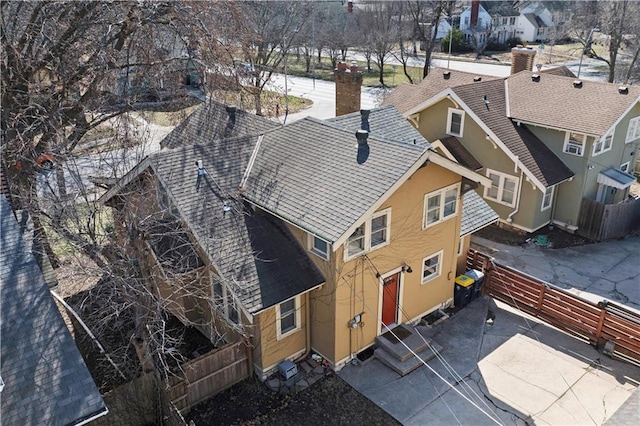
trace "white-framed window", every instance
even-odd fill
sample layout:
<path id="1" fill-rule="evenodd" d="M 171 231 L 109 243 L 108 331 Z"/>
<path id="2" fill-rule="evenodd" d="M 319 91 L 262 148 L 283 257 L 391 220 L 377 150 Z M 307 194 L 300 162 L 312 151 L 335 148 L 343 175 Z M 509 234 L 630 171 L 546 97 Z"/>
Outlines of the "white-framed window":
<path id="1" fill-rule="evenodd" d="M 515 25 L 515 21 L 516 19 L 515 17 L 511 17 L 510 20 L 510 25 Z"/>
<path id="2" fill-rule="evenodd" d="M 277 338 L 279 340 L 293 333 L 301 328 L 299 296 L 296 296 L 277 305 L 276 310 Z"/>
<path id="3" fill-rule="evenodd" d="M 470 20 L 469 16 L 465 16 L 464 20 L 464 24 L 467 28 L 469 25 L 469 21 L 470 23 L 469 18 Z"/>
<path id="4" fill-rule="evenodd" d="M 625 142 L 628 143 L 640 138 L 640 116 L 630 119 L 628 127 Z"/>
<path id="5" fill-rule="evenodd" d="M 323 259 L 329 260 L 330 256 L 330 244 L 326 241 L 312 234 L 308 234 L 309 236 L 309 247 L 310 251 Z"/>
<path id="6" fill-rule="evenodd" d="M 630 162 L 625 162 L 627 163 L 623 163 L 620 167 L 620 170 L 624 172 L 628 172 L 630 166 Z"/>
<path id="7" fill-rule="evenodd" d="M 494 200 L 502 204 L 512 207 L 514 206 L 517 198 L 517 191 L 519 179 L 513 176 L 489 169 L 487 169 L 486 175 L 491 181 L 491 186 L 486 188 L 485 187 L 484 197 Z"/>
<path id="8" fill-rule="evenodd" d="M 345 248 L 345 259 L 349 259 L 369 251 L 379 248 L 388 244 L 390 240 L 391 208 L 387 208 L 373 214 L 366 222 L 359 226 L 347 240 Z"/>
<path id="9" fill-rule="evenodd" d="M 443 251 L 440 251 L 423 259 L 422 265 L 422 285 L 440 276 L 442 267 L 442 259 Z"/>
<path id="10" fill-rule="evenodd" d="M 583 156 L 584 148 L 585 147 L 586 135 L 584 134 L 573 132 L 566 132 L 565 140 L 563 150 L 564 153 L 566 153 L 578 156 Z"/>
<path id="11" fill-rule="evenodd" d="M 554 191 L 555 186 L 549 186 L 551 187 L 547 187 L 544 193 L 542 201 L 541 210 L 542 211 L 546 210 L 550 208 L 552 204 Z"/>
<path id="12" fill-rule="evenodd" d="M 598 140 L 594 142 L 593 153 L 593 157 L 603 152 L 605 152 L 611 149 L 612 145 L 613 135 L 614 137 L 613 131 L 611 131 Z"/>
<path id="13" fill-rule="evenodd" d="M 452 108 L 448 108 L 447 129 L 447 134 L 455 136 L 462 137 L 464 128 L 464 116 L 465 114 L 463 110 Z"/>
<path id="14" fill-rule="evenodd" d="M 435 225 L 455 216 L 458 210 L 458 203 L 460 184 L 454 184 L 425 195 L 424 204 L 424 208 L 423 229 Z"/>

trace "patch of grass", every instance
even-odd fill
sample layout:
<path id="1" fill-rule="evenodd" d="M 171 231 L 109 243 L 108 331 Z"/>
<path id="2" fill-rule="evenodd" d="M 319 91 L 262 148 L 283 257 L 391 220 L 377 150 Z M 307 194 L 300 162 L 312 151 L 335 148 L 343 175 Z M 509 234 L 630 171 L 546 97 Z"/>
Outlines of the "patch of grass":
<path id="1" fill-rule="evenodd" d="M 245 91 L 216 90 L 211 93 L 212 97 L 219 102 L 229 105 L 234 105 L 246 111 L 255 111 L 255 105 L 253 96 Z M 286 100 L 283 94 L 276 92 L 264 90 L 261 94 L 262 109 L 263 115 L 268 117 L 281 116 L 285 113 Z M 289 95 L 288 100 L 290 114 L 298 112 L 311 106 L 313 102 L 307 99 Z"/>
<path id="2" fill-rule="evenodd" d="M 138 111 L 142 118 L 153 124 L 166 127 L 175 126 L 181 122 L 193 112 L 200 105 L 195 105 L 175 111 Z"/>
<path id="3" fill-rule="evenodd" d="M 394 66 L 388 63 L 384 67 L 384 82 L 387 87 L 395 87 L 402 83 L 409 83 L 409 79 L 405 75 L 401 65 Z M 377 65 L 373 63 L 371 65 L 371 70 L 367 70 L 366 62 L 357 62 L 359 70 L 363 72 L 363 86 L 374 87 L 380 87 L 379 74 L 379 69 Z M 293 55 L 291 55 L 288 64 L 288 74 L 291 75 L 310 78 L 314 76 L 313 71 L 306 73 L 306 64 L 302 58 L 298 62 Z M 333 68 L 329 59 L 325 58 L 320 62 L 316 64 L 315 73 L 315 78 L 327 81 L 333 81 Z M 407 67 L 407 72 L 412 78 L 414 83 L 419 82 L 422 78 L 422 67 Z M 278 72 L 284 72 L 284 69 L 279 69 Z"/>

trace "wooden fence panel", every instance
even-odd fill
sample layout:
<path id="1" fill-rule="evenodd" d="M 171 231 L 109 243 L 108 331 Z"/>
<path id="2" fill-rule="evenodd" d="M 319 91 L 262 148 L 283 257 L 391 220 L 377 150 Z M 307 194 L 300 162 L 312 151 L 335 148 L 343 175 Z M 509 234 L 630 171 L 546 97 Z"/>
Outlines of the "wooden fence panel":
<path id="1" fill-rule="evenodd" d="M 194 405 L 207 399 L 250 376 L 252 372 L 246 349 L 246 342 L 242 340 L 225 346 L 186 363 L 183 367 L 184 377 L 171 377 L 169 387 L 166 391 L 169 398 L 181 412 L 185 412 Z"/>
<path id="2" fill-rule="evenodd" d="M 640 314 L 628 309 L 623 306 L 608 302 L 595 304 L 557 287 L 516 270 L 496 263 L 488 255 L 470 249 L 467 259 L 467 268 L 481 270 L 485 273 L 485 281 L 483 285 L 483 293 L 491 296 L 536 317 L 593 345 L 600 345 L 610 341 L 614 344 L 613 353 L 623 359 L 640 365 Z"/>
<path id="3" fill-rule="evenodd" d="M 640 200 L 627 200 L 626 202 L 615 204 L 605 204 L 583 198 L 581 202 L 581 206 L 578 221 L 578 233 L 588 238 L 599 241 L 624 237 L 636 227 L 640 221 Z"/>

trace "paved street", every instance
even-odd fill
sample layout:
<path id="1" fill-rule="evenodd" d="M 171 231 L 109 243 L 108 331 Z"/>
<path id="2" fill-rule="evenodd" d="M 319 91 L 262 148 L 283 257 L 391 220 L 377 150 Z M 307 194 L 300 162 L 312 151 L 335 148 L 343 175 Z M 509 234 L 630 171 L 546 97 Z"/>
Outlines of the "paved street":
<path id="1" fill-rule="evenodd" d="M 509 266 L 570 291 L 579 296 L 595 302 L 600 301 L 604 298 L 640 310 L 640 237 L 636 236 L 619 240 L 560 249 L 544 248 L 533 243 L 523 246 L 510 246 L 489 241 L 472 235 L 472 242 L 479 250 L 491 255 L 501 264 Z"/>

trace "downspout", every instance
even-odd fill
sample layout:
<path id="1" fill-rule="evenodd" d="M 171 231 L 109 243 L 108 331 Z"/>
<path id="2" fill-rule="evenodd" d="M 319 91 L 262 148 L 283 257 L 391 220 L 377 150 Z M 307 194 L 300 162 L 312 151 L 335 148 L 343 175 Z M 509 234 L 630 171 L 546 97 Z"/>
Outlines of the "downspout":
<path id="1" fill-rule="evenodd" d="M 522 194 L 523 176 L 523 170 L 521 167 L 520 182 L 519 181 L 518 195 L 516 201 L 516 206 L 514 210 L 509 214 L 506 220 L 510 225 L 513 221 L 512 217 L 517 213 L 518 213 L 519 209 L 520 199 Z M 517 167 L 518 163 L 516 160 L 516 170 L 514 171 L 517 171 Z M 518 158 L 517 156 L 516 159 Z"/>

